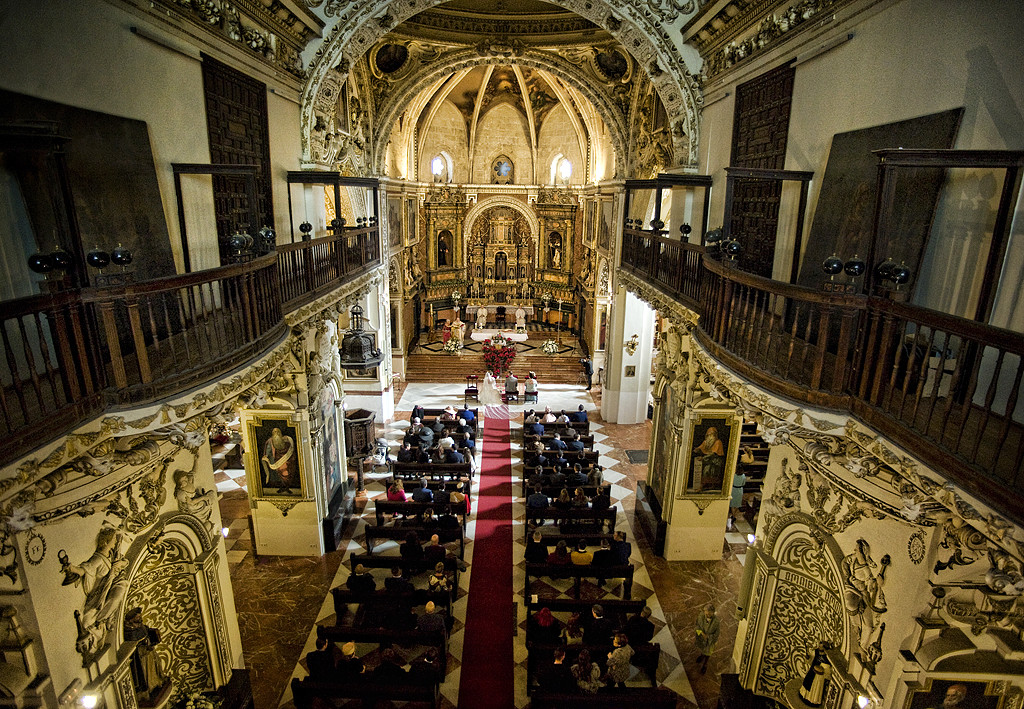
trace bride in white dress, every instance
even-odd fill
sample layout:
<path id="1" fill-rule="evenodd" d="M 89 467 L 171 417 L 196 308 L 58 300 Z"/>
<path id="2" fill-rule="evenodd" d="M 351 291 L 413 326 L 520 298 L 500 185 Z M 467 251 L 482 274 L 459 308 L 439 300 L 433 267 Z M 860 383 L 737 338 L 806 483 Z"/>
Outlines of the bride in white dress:
<path id="1" fill-rule="evenodd" d="M 488 371 L 480 388 L 479 397 L 479 402 L 484 408 L 484 415 L 489 418 L 508 419 L 509 415 L 508 405 L 503 402 L 501 394 L 498 388 L 497 382 L 492 373 Z"/>

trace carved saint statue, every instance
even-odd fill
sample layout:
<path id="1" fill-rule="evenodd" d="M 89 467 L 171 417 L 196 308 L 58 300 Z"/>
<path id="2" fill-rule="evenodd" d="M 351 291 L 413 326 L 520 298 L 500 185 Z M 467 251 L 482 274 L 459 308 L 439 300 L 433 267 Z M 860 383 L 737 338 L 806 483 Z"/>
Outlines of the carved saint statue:
<path id="1" fill-rule="evenodd" d="M 841 563 L 844 584 L 843 595 L 846 608 L 849 614 L 860 617 L 860 643 L 863 648 L 868 647 L 871 641 L 871 635 L 878 625 L 878 615 L 887 612 L 887 605 L 883 590 L 887 568 L 891 562 L 889 555 L 883 556 L 878 564 L 874 562 L 868 542 L 862 538 L 857 540 L 854 552 L 844 557 Z"/>
<path id="2" fill-rule="evenodd" d="M 131 659 L 131 667 L 133 683 L 140 706 L 154 706 L 167 681 L 163 674 L 155 648 L 160 641 L 159 631 L 144 624 L 141 607 L 136 607 L 127 612 L 124 623 L 124 641 L 138 641 Z"/>
<path id="3" fill-rule="evenodd" d="M 76 649 L 87 658 L 100 650 L 114 619 L 114 615 L 127 591 L 129 581 L 125 572 L 129 562 L 121 556 L 121 533 L 111 527 L 104 527 L 97 535 L 95 552 L 86 560 L 77 565 L 70 563 L 67 553 L 62 549 L 57 554 L 65 577 L 62 585 L 80 585 L 85 594 L 85 601 L 82 611 L 75 611 L 76 622 L 79 626 L 79 636 L 76 642 Z"/>
<path id="4" fill-rule="evenodd" d="M 174 472 L 173 477 L 175 484 L 174 496 L 177 502 L 179 511 L 196 516 L 203 521 L 208 531 L 212 534 L 214 527 L 211 517 L 212 510 L 215 499 L 212 492 L 204 489 L 196 489 L 195 484 L 195 477 L 193 472 L 179 469 Z"/>

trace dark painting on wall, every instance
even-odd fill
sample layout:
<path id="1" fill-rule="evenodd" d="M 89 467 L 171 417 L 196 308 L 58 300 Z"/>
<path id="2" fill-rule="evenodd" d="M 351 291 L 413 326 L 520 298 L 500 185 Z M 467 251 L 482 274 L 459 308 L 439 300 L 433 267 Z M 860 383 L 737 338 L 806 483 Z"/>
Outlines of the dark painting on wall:
<path id="1" fill-rule="evenodd" d="M 612 232 L 613 212 L 614 206 L 611 200 L 603 200 L 598 203 L 600 210 L 600 219 L 598 227 L 598 247 L 603 250 L 607 250 L 611 249 Z"/>
<path id="2" fill-rule="evenodd" d="M 394 249 L 400 248 L 402 245 L 403 234 L 402 229 L 402 215 L 403 205 L 401 196 L 388 196 L 387 203 L 388 225 L 389 238 L 388 243 Z"/>
<path id="3" fill-rule="evenodd" d="M 965 681 L 958 679 L 929 679 L 922 688 L 908 693 L 904 709 L 999 709 L 1003 703 L 1004 696 L 996 687 L 994 682 Z"/>
<path id="4" fill-rule="evenodd" d="M 822 262 L 834 253 L 844 261 L 856 255 L 866 259 L 872 235 L 878 165 L 878 158 L 871 151 L 886 148 L 952 148 L 964 109 L 958 108 L 935 114 L 834 135 L 809 236 L 799 272 L 798 284 L 818 289 L 825 277 L 821 269 Z M 875 254 L 877 262 L 891 256 L 897 263 L 904 261 L 915 273 L 925 244 L 944 175 L 942 170 L 901 170 L 896 204 L 900 206 L 899 222 L 908 225 L 892 243 L 879 244 Z"/>
<path id="5" fill-rule="evenodd" d="M 85 252 L 97 246 L 108 252 L 120 243 L 134 252 L 133 266 L 136 281 L 175 274 L 175 270 L 146 122 L 79 108 L 11 92 L 0 90 L 0 123 L 23 121 L 55 121 L 59 133 L 70 138 L 67 149 L 71 185 Z M 35 234 L 40 249 L 49 249 L 53 246 L 51 234 Z"/>

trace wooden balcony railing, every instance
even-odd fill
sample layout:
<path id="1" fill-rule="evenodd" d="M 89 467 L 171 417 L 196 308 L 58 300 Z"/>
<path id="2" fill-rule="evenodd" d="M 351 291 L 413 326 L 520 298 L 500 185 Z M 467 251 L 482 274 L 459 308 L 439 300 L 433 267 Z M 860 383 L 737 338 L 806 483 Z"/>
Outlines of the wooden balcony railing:
<path id="1" fill-rule="evenodd" d="M 1020 395 L 1024 372 L 1024 335 L 880 297 L 827 293 L 759 277 L 700 255 L 702 249 L 641 232 L 624 234 L 622 266 L 696 310 L 701 316 L 697 337 L 720 360 L 746 378 L 780 395 L 826 408 L 846 410 L 1001 511 L 1018 519 L 1024 506 L 1024 401 Z"/>
<path id="2" fill-rule="evenodd" d="M 283 315 L 340 285 L 380 262 L 379 232 L 373 227 L 347 230 L 342 234 L 283 246 L 277 251 L 248 263 L 114 287 L 73 290 L 4 302 L 0 319 L 0 431 L 6 443 L 0 457 L 2 465 L 103 411 L 109 405 L 131 405 L 157 400 L 214 379 L 259 355 L 287 332 Z"/>

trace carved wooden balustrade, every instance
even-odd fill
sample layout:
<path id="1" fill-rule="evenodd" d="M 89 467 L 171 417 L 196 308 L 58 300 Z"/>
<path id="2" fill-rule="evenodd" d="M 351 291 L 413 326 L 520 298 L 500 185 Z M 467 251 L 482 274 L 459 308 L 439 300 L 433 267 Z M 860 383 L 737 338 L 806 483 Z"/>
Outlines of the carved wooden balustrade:
<path id="1" fill-rule="evenodd" d="M 0 324 L 0 429 L 5 441 L 0 464 L 6 463 L 104 410 L 109 405 L 132 405 L 156 400 L 212 380 L 262 353 L 288 331 L 282 316 L 380 263 L 378 228 L 344 229 L 342 234 L 282 246 L 278 251 L 247 263 L 113 287 L 89 288 L 29 297 L 3 303 Z"/>
<path id="2" fill-rule="evenodd" d="M 885 298 L 828 293 L 759 277 L 701 255 L 701 248 L 638 231 L 625 230 L 622 266 L 701 314 L 697 337 L 715 357 L 747 379 L 783 396 L 825 408 L 849 411 L 932 467 L 943 472 L 993 506 L 1018 518 L 1024 506 L 1024 403 L 1020 397 L 1024 366 L 1024 335 Z"/>

